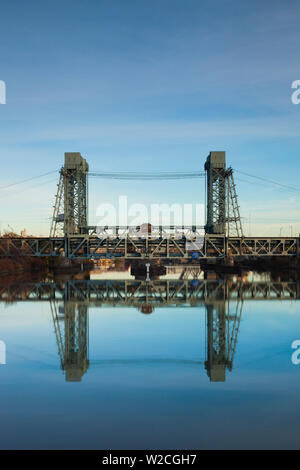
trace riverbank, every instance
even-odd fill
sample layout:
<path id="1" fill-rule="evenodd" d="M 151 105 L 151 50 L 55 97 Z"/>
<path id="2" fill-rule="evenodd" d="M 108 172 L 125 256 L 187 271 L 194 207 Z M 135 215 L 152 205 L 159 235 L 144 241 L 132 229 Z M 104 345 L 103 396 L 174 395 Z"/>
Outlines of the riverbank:
<path id="1" fill-rule="evenodd" d="M 300 261 L 298 257 L 280 256 L 262 256 L 258 257 L 254 256 L 250 257 L 244 256 L 242 257 L 230 257 L 219 260 L 204 260 L 200 262 L 201 267 L 204 271 L 205 269 L 228 272 L 238 272 L 242 270 L 259 272 L 288 271 L 300 271 Z"/>
<path id="2" fill-rule="evenodd" d="M 80 262 L 79 260 L 70 260 L 63 257 L 51 258 L 45 257 L 43 258 L 33 257 L 15 256 L 11 257 L 0 258 L 0 276 L 17 276 L 26 273 L 32 274 L 37 273 L 55 273 L 53 274 L 62 273 L 77 273 L 84 270 L 92 270 L 94 265 L 91 261 Z"/>
<path id="3" fill-rule="evenodd" d="M 33 273 L 46 271 L 48 267 L 48 262 L 46 258 L 28 257 L 16 256 L 14 257 L 0 258 L 0 275 L 12 275 L 12 274 L 16 275 L 21 274 L 27 272 Z"/>

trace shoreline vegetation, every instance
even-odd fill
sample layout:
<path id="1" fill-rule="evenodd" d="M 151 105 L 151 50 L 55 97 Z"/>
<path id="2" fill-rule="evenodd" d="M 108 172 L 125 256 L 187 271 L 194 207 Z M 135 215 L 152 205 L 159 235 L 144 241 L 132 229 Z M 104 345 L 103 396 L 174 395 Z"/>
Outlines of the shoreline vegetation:
<path id="1" fill-rule="evenodd" d="M 84 262 L 77 260 L 72 260 L 68 259 L 63 256 L 53 258 L 49 257 L 42 257 L 28 256 L 28 252 L 19 249 L 11 256 L 6 256 L 0 257 L 0 273 L 1 285 L 3 280 L 3 276 L 9 276 L 17 277 L 24 274 L 31 274 L 32 276 L 36 273 L 41 276 L 41 275 L 51 273 L 64 273 L 62 272 L 76 273 L 79 271 L 92 269 L 94 263 L 88 260 Z M 13 232 L 2 234 L 1 238 L 23 238 L 23 237 Z"/>
<path id="2" fill-rule="evenodd" d="M 13 257 L 7 256 L 0 258 L 0 276 L 12 276 L 10 275 L 18 276 L 24 273 L 42 273 L 47 271 L 49 265 L 49 261 L 45 258 L 41 258 L 28 256 L 23 256 L 22 252 L 16 252 Z M 0 237 L 5 239 L 14 238 L 21 238 L 23 237 L 13 232 L 5 233 Z"/>
<path id="3" fill-rule="evenodd" d="M 6 257 L 0 258 L 0 278 L 4 276 L 17 276 L 24 273 L 32 274 L 39 273 L 75 273 L 94 269 L 94 268 L 106 265 L 105 261 L 109 261 L 114 266 L 120 264 L 120 259 L 113 262 L 110 260 L 101 260 L 101 263 L 87 260 L 83 263 L 78 260 L 71 260 L 63 257 L 53 258 L 44 257 L 42 258 L 27 256 L 23 256 L 19 254 L 12 257 Z M 237 260 L 229 259 L 225 261 L 213 260 L 202 260 L 198 263 L 192 262 L 191 265 L 197 265 L 203 270 L 231 272 L 237 272 L 240 270 L 251 270 L 260 271 L 293 270 L 298 271 L 300 267 L 299 259 L 290 259 L 287 257 L 262 257 L 258 259 Z M 164 265 L 170 266 L 170 261 L 161 264 L 161 260 L 151 260 L 151 269 L 152 275 L 154 270 L 156 274 L 164 269 Z M 141 260 L 132 260 L 133 270 L 145 270 L 146 258 Z M 176 265 L 181 265 L 184 269 L 187 259 L 182 262 L 175 262 Z"/>
<path id="4" fill-rule="evenodd" d="M 9 257 L 0 258 L 0 276 L 5 275 L 10 275 L 14 274 L 16 275 L 21 274 L 26 272 L 33 273 L 42 272 L 47 271 L 48 267 L 48 262 L 46 258 L 45 258 L 15 256 L 13 258 Z"/>
<path id="5" fill-rule="evenodd" d="M 70 260 L 63 257 L 59 257 L 54 259 L 46 257 L 42 258 L 18 255 L 13 257 L 6 257 L 0 258 L 0 278 L 4 276 L 16 276 L 24 274 L 40 274 L 40 275 L 52 273 L 53 274 L 66 273 L 75 274 L 82 271 L 87 271 L 93 269 L 94 263 L 90 261 L 82 263 L 76 260 Z"/>

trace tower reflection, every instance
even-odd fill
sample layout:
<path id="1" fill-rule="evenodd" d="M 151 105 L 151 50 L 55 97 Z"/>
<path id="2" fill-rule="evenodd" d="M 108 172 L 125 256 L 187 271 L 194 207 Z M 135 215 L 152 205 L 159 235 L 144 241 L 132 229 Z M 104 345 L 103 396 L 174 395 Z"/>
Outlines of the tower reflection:
<path id="1" fill-rule="evenodd" d="M 235 352 L 238 339 L 238 335 L 242 313 L 243 301 L 237 301 L 233 311 L 230 310 L 230 305 L 225 300 L 222 302 L 217 302 L 206 305 L 207 330 L 206 341 L 206 356 L 205 367 L 210 380 L 214 382 L 222 381 L 226 381 L 226 367 L 230 372 L 232 369 Z"/>
<path id="2" fill-rule="evenodd" d="M 282 281 L 279 277 L 266 276 L 262 278 L 254 275 L 250 281 L 247 277 L 228 277 L 221 279 L 207 275 L 201 278 L 201 272 L 194 273 L 192 277 L 185 272 L 179 279 L 162 278 L 153 280 L 139 280 L 135 279 L 117 280 L 93 280 L 79 279 L 26 283 L 22 284 L 18 283 L 0 288 L 0 301 L 9 302 L 15 301 L 22 302 L 44 301 L 50 303 L 51 311 L 61 367 L 65 374 L 66 381 L 79 382 L 90 367 L 89 354 L 89 322 L 88 313 L 89 307 L 102 307 L 106 306 L 133 307 L 137 309 L 143 314 L 152 314 L 155 309 L 163 307 L 180 307 L 205 308 L 206 313 L 205 354 L 204 367 L 211 382 L 224 382 L 226 378 L 226 371 L 232 371 L 236 351 L 244 301 L 263 300 L 283 300 L 300 299 L 299 280 L 289 279 Z"/>
<path id="3" fill-rule="evenodd" d="M 66 381 L 81 381 L 83 376 L 87 371 L 90 365 L 88 357 L 88 309 L 87 305 L 78 305 L 71 300 L 65 300 L 63 308 L 58 306 L 56 302 L 50 302 L 52 316 L 60 360 L 62 370 L 65 372 Z"/>

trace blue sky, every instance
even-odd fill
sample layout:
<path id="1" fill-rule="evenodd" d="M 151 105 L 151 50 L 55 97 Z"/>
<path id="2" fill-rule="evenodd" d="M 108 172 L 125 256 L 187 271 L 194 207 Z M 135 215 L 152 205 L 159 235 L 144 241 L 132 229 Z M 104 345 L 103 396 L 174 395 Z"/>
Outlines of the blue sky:
<path id="1" fill-rule="evenodd" d="M 74 1 L 15 1 L 1 6 L 0 29 L 0 79 L 7 83 L 7 105 L 0 105 L 1 186 L 59 168 L 62 164 L 64 151 L 80 151 L 87 159 L 92 170 L 114 171 L 143 170 L 181 171 L 203 169 L 204 161 L 210 150 L 226 150 L 228 164 L 239 170 L 299 187 L 300 106 L 291 103 L 291 83 L 300 78 L 299 43 L 300 4 L 296 1 L 239 1 L 159 0 L 146 1 L 120 0 L 78 2 Z M 300 192 L 282 190 L 236 173 L 241 208 L 246 230 L 252 234 L 271 235 L 300 233 Z M 56 176 L 52 175 L 0 191 L 0 228 L 4 231 L 9 223 L 17 232 L 26 226 L 30 233 L 47 234 L 56 185 Z M 196 203 L 204 201 L 203 181 L 174 182 L 139 184 L 92 180 L 90 184 L 90 223 L 96 223 L 96 206 L 103 202 L 114 202 L 119 194 L 127 194 L 132 202 Z"/>

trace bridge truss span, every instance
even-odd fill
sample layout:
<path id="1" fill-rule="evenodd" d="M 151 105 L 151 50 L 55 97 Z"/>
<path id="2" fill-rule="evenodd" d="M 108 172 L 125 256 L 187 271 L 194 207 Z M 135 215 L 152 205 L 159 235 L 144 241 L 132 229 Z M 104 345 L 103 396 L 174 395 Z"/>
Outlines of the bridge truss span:
<path id="1" fill-rule="evenodd" d="M 299 237 L 253 237 L 231 238 L 220 235 L 184 236 L 180 238 L 165 236 L 132 237 L 128 232 L 125 236 L 100 238 L 94 235 L 76 235 L 65 238 L 50 238 L 46 237 L 28 238 L 0 238 L 0 257 L 19 256 L 17 255 L 45 257 L 66 256 L 72 259 L 111 259 L 116 258 L 132 260 L 137 259 L 207 259 L 211 258 L 220 259 L 227 257 L 234 257 L 290 256 L 288 257 L 299 256 Z"/>
<path id="2" fill-rule="evenodd" d="M 299 237 L 239 237 L 235 238 L 227 238 L 227 255 L 232 256 L 299 256 Z"/>
<path id="3" fill-rule="evenodd" d="M 85 260 L 113 259 L 117 258 L 129 260 L 142 259 L 167 259 L 171 260 L 190 259 L 215 259 L 244 257 L 299 256 L 300 252 L 299 247 L 300 237 L 244 237 L 232 167 L 227 168 L 225 152 L 215 151 L 209 154 L 205 162 L 206 186 L 206 222 L 204 226 L 154 226 L 147 220 L 139 227 L 126 226 L 98 227 L 88 225 L 88 178 L 89 166 L 80 153 L 66 153 L 64 166 L 61 170 L 49 237 L 30 237 L 0 238 L 0 257 L 19 256 L 55 257 L 60 256 L 72 259 Z M 169 179 L 203 177 L 203 172 L 162 174 L 101 173 L 97 176 L 121 179 Z"/>

